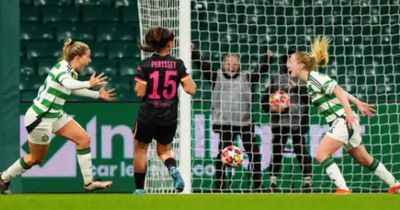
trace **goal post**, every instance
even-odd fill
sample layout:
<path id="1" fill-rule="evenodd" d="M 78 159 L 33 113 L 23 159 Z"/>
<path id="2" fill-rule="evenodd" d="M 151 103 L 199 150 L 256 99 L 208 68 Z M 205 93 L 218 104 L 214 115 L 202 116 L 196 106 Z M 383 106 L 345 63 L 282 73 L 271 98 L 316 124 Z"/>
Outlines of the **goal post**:
<path id="1" fill-rule="evenodd" d="M 191 100 L 191 96 L 185 92 L 181 87 L 180 90 L 179 101 L 180 117 L 179 121 L 180 123 L 180 163 L 179 167 L 185 182 L 185 188 L 183 193 L 187 194 L 192 192 L 192 184 L 191 161 L 191 153 L 192 149 L 191 145 L 192 139 L 192 120 L 191 109 L 192 105 Z M 180 0 L 179 3 L 179 30 L 180 34 L 179 39 L 179 58 L 182 59 L 189 73 L 193 72 L 192 71 L 191 58 L 191 33 L 186 33 L 191 30 L 191 22 L 190 1 L 184 1 Z"/>

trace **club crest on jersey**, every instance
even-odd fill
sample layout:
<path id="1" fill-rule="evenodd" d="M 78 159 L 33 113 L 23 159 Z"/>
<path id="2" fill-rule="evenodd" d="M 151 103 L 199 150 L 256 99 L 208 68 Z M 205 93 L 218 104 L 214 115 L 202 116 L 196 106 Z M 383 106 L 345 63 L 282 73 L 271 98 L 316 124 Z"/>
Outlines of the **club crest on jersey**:
<path id="1" fill-rule="evenodd" d="M 43 135 L 42 137 L 42 141 L 45 142 L 49 141 L 49 136 L 47 135 Z"/>

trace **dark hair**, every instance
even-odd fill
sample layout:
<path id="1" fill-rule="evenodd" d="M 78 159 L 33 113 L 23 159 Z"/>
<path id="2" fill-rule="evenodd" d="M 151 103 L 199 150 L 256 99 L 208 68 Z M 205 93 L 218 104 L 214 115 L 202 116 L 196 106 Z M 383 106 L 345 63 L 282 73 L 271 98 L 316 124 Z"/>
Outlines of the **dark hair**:
<path id="1" fill-rule="evenodd" d="M 158 52 L 167 46 L 168 42 L 174 40 L 175 36 L 172 30 L 162 27 L 151 27 L 147 32 L 145 38 L 145 44 L 140 44 L 140 49 L 147 52 Z"/>

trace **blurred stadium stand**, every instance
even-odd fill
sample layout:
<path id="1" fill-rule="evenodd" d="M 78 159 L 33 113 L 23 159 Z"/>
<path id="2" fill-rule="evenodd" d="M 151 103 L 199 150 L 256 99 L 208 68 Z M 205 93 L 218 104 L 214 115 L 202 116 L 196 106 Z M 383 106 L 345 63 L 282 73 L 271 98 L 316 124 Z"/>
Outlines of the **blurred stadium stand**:
<path id="1" fill-rule="evenodd" d="M 110 87 L 117 88 L 118 100 L 125 101 L 138 101 L 133 92 L 133 74 L 136 67 L 140 62 L 140 51 L 137 45 L 140 39 L 137 6 L 137 0 L 20 0 L 21 24 L 21 51 L 20 55 L 21 65 L 20 69 L 21 77 L 20 85 L 21 101 L 30 102 L 36 97 L 37 91 L 47 75 L 49 70 L 60 59 L 63 42 L 66 38 L 83 41 L 90 46 L 92 55 L 92 62 L 80 76 L 84 79 L 88 79 L 93 71 L 106 73 L 110 78 Z M 72 100 L 86 101 L 87 99 L 72 96 Z"/>
<path id="2" fill-rule="evenodd" d="M 322 0 L 320 5 L 306 6 L 310 0 L 304 1 L 286 0 L 279 5 L 265 6 L 272 1 L 252 1 L 251 6 L 202 0 L 192 3 L 192 38 L 205 57 L 218 67 L 222 53 L 229 51 L 242 54 L 242 69 L 252 69 L 259 64 L 267 48 L 281 53 L 287 50 L 285 46 L 295 46 L 301 50 L 305 49 L 310 38 L 320 33 L 335 36 L 330 66 L 324 70 L 334 78 L 349 91 L 354 92 L 371 102 L 379 100 L 387 102 L 400 98 L 400 76 L 396 73 L 400 66 L 394 59 L 399 58 L 400 50 L 399 42 L 400 36 L 400 28 L 399 21 L 393 8 L 380 3 L 380 0 L 370 0 L 369 4 L 380 4 L 379 9 L 352 4 L 351 0 Z M 58 59 L 64 39 L 71 37 L 88 43 L 92 50 L 93 62 L 88 69 L 99 72 L 105 72 L 114 80 L 125 84 L 113 84 L 117 89 L 121 100 L 138 100 L 131 96 L 133 89 L 131 80 L 135 68 L 140 61 L 140 51 L 137 46 L 139 42 L 139 21 L 136 0 L 20 0 L 21 10 L 21 76 L 30 78 L 43 77 L 50 66 Z M 199 92 L 196 97 L 209 98 L 209 83 L 199 82 Z M 21 80 L 21 91 L 35 91 L 27 84 L 32 80 Z M 31 101 L 34 94 L 22 94 L 22 101 Z M 201 75 L 194 70 L 193 76 L 196 81 L 200 81 Z M 88 71 L 81 76 L 88 77 Z"/>

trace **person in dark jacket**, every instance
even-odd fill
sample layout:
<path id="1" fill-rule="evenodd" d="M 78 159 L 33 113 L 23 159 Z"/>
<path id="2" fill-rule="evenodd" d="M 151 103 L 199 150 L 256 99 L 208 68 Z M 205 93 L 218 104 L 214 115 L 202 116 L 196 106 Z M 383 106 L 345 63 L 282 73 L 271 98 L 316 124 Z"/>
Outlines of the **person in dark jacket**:
<path id="1" fill-rule="evenodd" d="M 306 136 L 309 129 L 309 97 L 307 93 L 306 84 L 302 82 L 293 80 L 290 77 L 286 65 L 285 65 L 289 55 L 295 51 L 289 51 L 288 54 L 282 57 L 282 66 L 279 74 L 271 75 L 270 80 L 270 85 L 266 90 L 262 100 L 262 107 L 265 112 L 270 113 L 271 124 L 273 137 L 272 142 L 272 159 L 270 167 L 270 191 L 275 192 L 278 190 L 277 185 L 277 178 L 281 170 L 283 153 L 289 136 L 292 138 L 293 149 L 295 154 L 304 178 L 303 185 L 303 192 L 311 192 L 312 176 L 311 178 L 312 171 L 311 158 L 309 153 L 306 148 Z M 278 91 L 279 93 L 286 92 L 290 99 L 289 108 L 279 110 L 276 106 L 271 106 L 270 101 L 270 97 Z"/>

